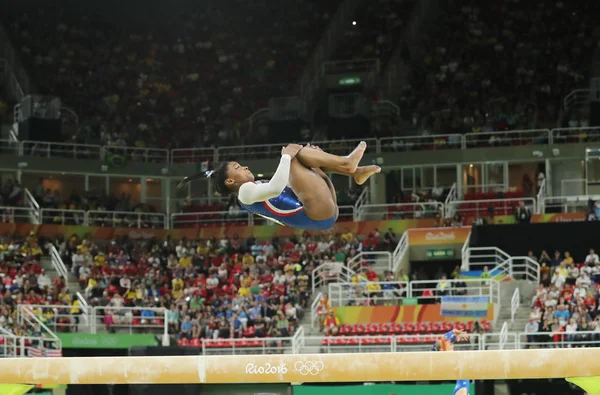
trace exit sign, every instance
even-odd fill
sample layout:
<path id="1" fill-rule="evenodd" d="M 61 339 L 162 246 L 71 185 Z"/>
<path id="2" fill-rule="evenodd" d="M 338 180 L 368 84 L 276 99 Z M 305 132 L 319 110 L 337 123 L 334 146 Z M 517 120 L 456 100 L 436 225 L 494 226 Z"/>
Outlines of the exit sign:
<path id="1" fill-rule="evenodd" d="M 345 77 L 347 78 L 342 78 L 338 80 L 339 85 L 346 86 L 353 85 L 357 85 L 361 83 L 361 79 L 358 77 Z"/>
<path id="2" fill-rule="evenodd" d="M 430 259 L 454 258 L 455 254 L 454 249 L 450 248 L 448 249 L 427 249 L 426 252 L 426 257 Z"/>

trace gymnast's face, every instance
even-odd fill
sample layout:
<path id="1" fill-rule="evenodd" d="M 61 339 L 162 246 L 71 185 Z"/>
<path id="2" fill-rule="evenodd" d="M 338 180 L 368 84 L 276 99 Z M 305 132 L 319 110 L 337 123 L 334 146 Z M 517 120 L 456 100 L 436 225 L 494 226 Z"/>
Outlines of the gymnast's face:
<path id="1" fill-rule="evenodd" d="M 229 162 L 227 170 L 227 174 L 226 185 L 231 188 L 235 186 L 238 188 L 243 184 L 249 182 L 253 182 L 255 178 L 251 171 L 249 170 L 247 166 L 243 166 L 236 162 Z"/>

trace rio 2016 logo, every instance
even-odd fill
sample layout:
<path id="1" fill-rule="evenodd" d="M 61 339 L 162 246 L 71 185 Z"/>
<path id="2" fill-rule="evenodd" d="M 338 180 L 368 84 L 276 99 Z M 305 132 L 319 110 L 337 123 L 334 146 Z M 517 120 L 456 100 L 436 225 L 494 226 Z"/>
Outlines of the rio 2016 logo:
<path id="1" fill-rule="evenodd" d="M 245 370 L 246 374 L 252 374 L 250 375 L 261 374 L 286 374 L 288 371 L 287 367 L 285 363 L 278 366 L 272 365 L 270 363 L 266 363 L 262 366 L 258 366 L 253 364 L 254 363 L 250 363 L 246 365 Z"/>

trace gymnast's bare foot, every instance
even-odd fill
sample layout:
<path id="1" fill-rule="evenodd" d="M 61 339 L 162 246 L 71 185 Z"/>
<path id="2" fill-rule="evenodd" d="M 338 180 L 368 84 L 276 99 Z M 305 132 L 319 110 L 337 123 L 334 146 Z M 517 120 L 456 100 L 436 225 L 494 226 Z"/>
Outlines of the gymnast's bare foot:
<path id="1" fill-rule="evenodd" d="M 348 160 L 347 169 L 348 173 L 351 174 L 355 173 L 362 158 L 367 146 L 366 142 L 361 141 L 355 149 L 346 157 Z"/>
<path id="2" fill-rule="evenodd" d="M 368 166 L 362 166 L 357 168 L 352 176 L 355 182 L 359 185 L 363 185 L 369 178 L 371 175 L 381 172 L 381 167 L 373 165 Z"/>

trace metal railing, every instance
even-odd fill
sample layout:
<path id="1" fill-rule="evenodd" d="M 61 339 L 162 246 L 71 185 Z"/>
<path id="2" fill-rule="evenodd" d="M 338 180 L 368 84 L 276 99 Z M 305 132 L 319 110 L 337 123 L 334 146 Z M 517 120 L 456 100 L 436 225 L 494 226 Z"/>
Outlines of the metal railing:
<path id="1" fill-rule="evenodd" d="M 455 213 L 454 209 L 456 207 L 450 204 L 458 200 L 458 193 L 457 184 L 455 183 L 454 182 L 448 193 L 444 202 L 444 217 L 447 218 L 453 218 L 455 214 Z"/>
<path id="2" fill-rule="evenodd" d="M 461 249 L 461 270 L 463 271 L 467 271 L 469 266 L 470 250 L 470 241 L 471 233 L 470 231 Z"/>
<path id="3" fill-rule="evenodd" d="M 442 202 L 423 202 L 421 203 L 409 203 L 387 204 L 364 204 L 359 208 L 357 216 L 359 221 L 371 221 L 391 219 L 413 219 L 434 218 L 439 215 L 443 216 L 444 206 Z"/>
<path id="4" fill-rule="evenodd" d="M 236 160 L 240 161 L 275 158 L 279 157 L 281 150 L 281 144 L 227 146 L 216 149 L 210 147 L 206 148 L 175 149 L 170 151 L 162 149 L 130 147 L 119 147 L 69 143 L 54 143 L 39 141 L 29 141 L 13 142 L 4 139 L 0 144 L 0 152 L 29 156 L 60 157 L 75 159 L 84 159 L 103 160 L 107 153 L 117 153 L 133 161 L 156 163 L 188 163 L 209 162 L 223 160 Z M 536 145 L 582 143 L 600 141 L 600 127 L 517 130 L 494 132 L 460 134 L 406 136 L 366 139 L 369 145 L 368 152 L 428 151 L 442 149 L 461 149 L 521 145 Z M 360 140 L 331 140 L 311 142 L 332 154 L 346 155 L 353 150 Z"/>
<path id="5" fill-rule="evenodd" d="M 31 219 L 36 217 L 35 210 L 30 208 L 20 207 L 16 207 L 0 206 L 0 223 L 36 223 Z"/>
<path id="6" fill-rule="evenodd" d="M 503 350 L 508 340 L 508 323 L 504 322 L 501 329 L 499 337 L 499 350 Z"/>
<path id="7" fill-rule="evenodd" d="M 192 163 L 209 162 L 217 159 L 216 154 L 216 150 L 211 147 L 206 148 L 191 148 L 175 149 L 171 150 L 170 156 L 172 164 L 179 163 Z"/>
<path id="8" fill-rule="evenodd" d="M 493 279 L 473 279 L 463 278 L 465 279 L 429 280 L 422 280 L 410 281 L 409 285 L 408 296 L 412 298 L 416 298 L 424 300 L 435 300 L 439 299 L 443 296 L 450 295 L 487 296 L 488 296 L 491 303 L 500 305 L 500 286 L 499 282 Z M 426 290 L 429 296 L 423 294 Z"/>
<path id="9" fill-rule="evenodd" d="M 407 256 L 409 249 L 408 233 L 406 230 L 402 235 L 392 255 L 392 272 L 397 273 L 402 262 Z"/>
<path id="10" fill-rule="evenodd" d="M 393 137 L 381 138 L 380 143 L 382 152 L 396 152 L 419 151 L 425 151 L 449 149 L 459 149 L 464 147 L 463 137 L 459 134 L 451 134 L 449 135 L 425 135 L 413 136 Z"/>
<path id="11" fill-rule="evenodd" d="M 65 282 L 68 283 L 69 281 L 69 273 L 59 253 L 53 244 L 49 249 L 51 261 L 54 268 L 58 275 L 65 279 Z"/>
<path id="12" fill-rule="evenodd" d="M 129 160 L 136 162 L 164 164 L 170 163 L 169 159 L 170 151 L 166 149 L 132 147 L 128 146 L 123 147 L 119 146 L 103 146 L 104 155 L 116 154 L 124 157 Z"/>
<path id="13" fill-rule="evenodd" d="M 346 264 L 348 268 L 354 271 L 359 271 L 363 267 L 368 267 L 373 266 L 383 259 L 386 270 L 392 270 L 392 253 L 385 251 L 362 251 L 350 259 Z"/>
<path id="14" fill-rule="evenodd" d="M 103 306 L 91 307 L 91 316 L 90 320 L 92 333 L 98 333 L 98 328 L 103 328 L 109 330 L 124 330 L 130 334 L 138 332 L 146 332 L 150 329 L 153 329 L 160 333 L 162 333 L 164 337 L 168 337 L 168 325 L 165 308 L 141 307 L 123 307 Z M 153 314 L 144 315 L 145 311 Z"/>
<path id="15" fill-rule="evenodd" d="M 559 348 L 580 347 L 584 346 L 589 347 L 600 347 L 600 332 L 596 331 L 586 331 L 568 332 L 564 331 L 562 332 L 536 332 L 530 333 L 522 332 L 517 335 L 518 348 Z"/>
<path id="16" fill-rule="evenodd" d="M 397 304 L 405 297 L 410 297 L 409 283 L 402 281 L 372 282 L 362 278 L 359 282 L 347 283 L 329 283 L 328 288 L 329 299 L 333 307 L 343 306 L 366 305 L 383 305 L 390 302 Z"/>
<path id="17" fill-rule="evenodd" d="M 560 128 L 552 129 L 552 139 L 555 144 L 578 143 L 596 142 L 600 142 L 600 127 L 594 126 L 596 127 L 590 126 L 591 127 Z"/>
<path id="18" fill-rule="evenodd" d="M 354 221 L 358 221 L 358 214 L 361 207 L 366 204 L 370 203 L 369 187 L 365 187 L 360 194 L 357 199 L 354 205 Z"/>
<path id="19" fill-rule="evenodd" d="M 278 354 L 291 353 L 294 348 L 294 337 L 280 337 L 256 338 L 245 338 L 237 339 L 233 338 L 225 339 L 202 339 L 201 343 L 202 351 L 202 355 L 241 355 L 264 354 Z M 252 369 L 252 367 L 247 366 L 246 369 Z"/>
<path id="20" fill-rule="evenodd" d="M 596 201 L 600 199 L 600 195 L 593 196 L 591 195 L 580 195 L 578 196 L 560 196 L 544 197 L 540 202 L 540 213 L 560 213 L 583 212 L 588 212 L 590 207 L 590 200 Z"/>
<path id="21" fill-rule="evenodd" d="M 216 157 L 221 161 L 236 161 L 241 162 L 249 160 L 264 159 L 270 159 L 279 158 L 281 154 L 282 144 L 263 144 L 259 145 L 247 145 L 219 147 L 216 152 Z M 368 139 L 335 140 L 329 141 L 314 141 L 310 143 L 319 147 L 330 154 L 346 156 L 362 141 L 367 142 L 367 152 L 373 152 L 377 151 L 378 140 L 374 138 Z M 309 142 L 301 142 L 300 145 L 305 145 Z"/>
<path id="22" fill-rule="evenodd" d="M 479 346 L 479 350 L 485 350 L 518 349 L 518 333 L 510 332 L 506 331 L 504 332 L 500 332 L 486 333 L 481 336 L 481 341 Z"/>
<path id="23" fill-rule="evenodd" d="M 519 287 L 516 287 L 512 297 L 511 298 L 511 324 L 513 324 L 515 319 L 516 314 L 520 306 L 520 292 Z"/>
<path id="24" fill-rule="evenodd" d="M 540 282 L 540 266 L 538 262 L 531 258 L 527 256 L 511 256 L 507 262 L 510 269 L 510 276 L 513 278 L 518 277 L 522 277 L 529 281 L 535 282 L 536 284 Z"/>
<path id="25" fill-rule="evenodd" d="M 57 143 L 37 141 L 30 141 L 26 140 L 22 141 L 21 152 L 27 156 L 58 157 L 73 159 L 85 159 L 102 160 L 102 147 L 99 145 L 67 143 Z"/>
<path id="26" fill-rule="evenodd" d="M 54 332 L 82 332 L 97 333 L 92 330 L 92 321 L 88 310 L 81 306 L 67 305 L 21 305 L 19 313 L 23 313 L 21 309 L 28 309 L 36 314 L 41 321 L 50 329 Z"/>
<path id="27" fill-rule="evenodd" d="M 489 216 L 493 211 L 495 215 L 506 215 L 513 214 L 518 207 L 519 203 L 522 202 L 529 208 L 532 214 L 536 213 L 536 208 L 537 204 L 535 198 L 509 198 L 507 199 L 496 199 L 474 200 L 458 200 L 450 203 L 451 209 L 462 216 Z M 446 207 L 446 211 L 450 208 Z"/>
<path id="28" fill-rule="evenodd" d="M 533 129 L 529 130 L 514 130 L 502 132 L 468 133 L 464 135 L 465 148 L 490 147 L 524 145 L 545 145 L 551 143 L 551 135 L 549 129 Z"/>
<path id="29" fill-rule="evenodd" d="M 498 274 L 503 274 L 501 273 L 493 273 L 494 268 L 504 265 L 507 260 L 510 259 L 510 255 L 509 255 L 497 247 L 472 247 L 467 249 L 467 254 L 462 256 L 467 256 L 467 260 L 463 260 L 464 269 L 465 271 L 476 270 L 482 270 L 487 266 L 492 276 Z M 508 269 L 505 274 L 511 274 Z"/>
<path id="30" fill-rule="evenodd" d="M 545 178 L 544 178 L 538 191 L 536 198 L 536 200 L 538 204 L 536 214 L 542 214 L 543 212 L 543 199 L 546 197 L 547 193 L 547 182 Z"/>
<path id="31" fill-rule="evenodd" d="M 60 340 L 47 337 L 21 336 L 16 336 L 0 328 L 0 357 L 9 358 L 42 357 L 46 356 L 46 350 L 62 350 L 62 345 Z"/>
<path id="32" fill-rule="evenodd" d="M 342 281 L 349 282 L 356 273 L 341 262 L 325 262 L 312 270 L 312 289 L 313 295 L 318 288 L 331 282 L 337 282 Z"/>
<path id="33" fill-rule="evenodd" d="M 86 219 L 86 212 L 82 210 L 60 209 L 47 209 L 45 208 L 40 210 L 41 222 L 45 224 L 75 225 L 81 225 L 85 223 Z"/>
<path id="34" fill-rule="evenodd" d="M 338 206 L 339 211 L 338 220 L 347 221 L 355 220 L 355 207 L 352 205 L 341 205 L 343 206 Z"/>
<path id="35" fill-rule="evenodd" d="M 164 228 L 168 227 L 165 214 L 161 213 L 132 212 L 118 211 L 98 211 L 90 210 L 85 213 L 84 223 L 91 226 L 129 227 L 136 228 Z"/>
<path id="36" fill-rule="evenodd" d="M 318 323 L 320 323 L 320 314 L 322 314 L 319 309 L 319 305 L 321 300 L 323 296 L 323 293 L 319 292 L 315 294 L 313 290 L 313 292 L 314 298 L 310 308 L 311 320 L 311 326 L 312 328 L 316 328 Z"/>
<path id="37" fill-rule="evenodd" d="M 31 193 L 26 187 L 24 191 L 25 204 L 30 208 L 32 209 L 31 214 L 31 223 L 36 224 L 40 224 L 40 215 L 39 213 L 40 207 L 38 203 L 34 197 Z"/>
<path id="38" fill-rule="evenodd" d="M 254 218 L 253 214 L 242 210 L 237 213 L 231 213 L 228 211 L 220 211 L 198 212 L 171 214 L 171 225 L 172 229 L 199 226 L 207 226 L 228 223 L 242 223 L 249 226 L 254 225 Z"/>

